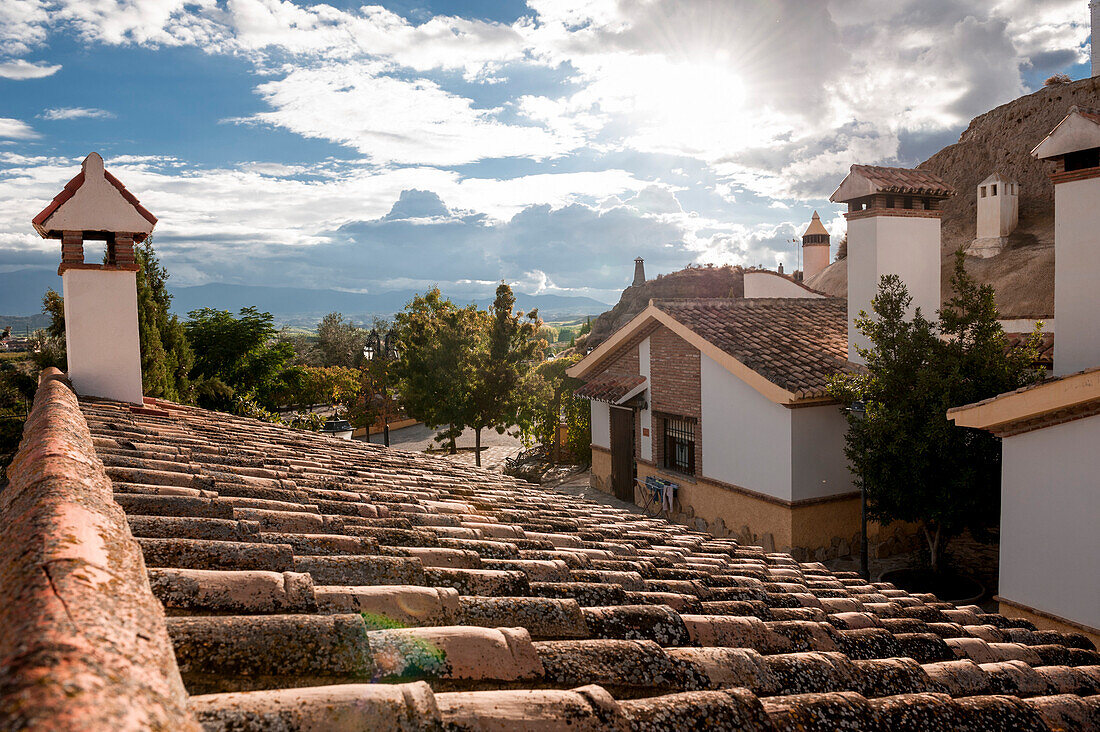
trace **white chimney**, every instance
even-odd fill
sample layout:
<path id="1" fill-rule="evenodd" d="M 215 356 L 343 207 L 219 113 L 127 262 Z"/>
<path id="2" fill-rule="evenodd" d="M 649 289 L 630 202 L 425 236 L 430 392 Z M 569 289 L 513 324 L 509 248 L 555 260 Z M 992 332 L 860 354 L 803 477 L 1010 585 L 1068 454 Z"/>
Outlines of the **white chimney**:
<path id="1" fill-rule="evenodd" d="M 853 165 L 849 174 L 829 199 L 834 202 L 847 203 L 848 239 L 847 247 L 849 347 L 849 361 L 863 363 L 855 345 L 869 346 L 867 339 L 856 331 L 855 321 L 861 310 L 871 312 L 871 301 L 878 290 L 881 276 L 893 274 L 900 276 L 912 298 L 910 314 L 919 307 L 926 318 L 934 318 L 940 304 L 941 239 L 940 234 L 941 202 L 956 192 L 935 174 L 919 170 Z"/>
<path id="2" fill-rule="evenodd" d="M 1051 176 L 1055 191 L 1055 314 L 1057 325 L 1054 347 L 1054 375 L 1066 375 L 1100 365 L 1100 318 L 1098 312 L 1097 284 L 1100 280 L 1100 182 L 1100 111 L 1074 106 L 1053 131 L 1031 152 L 1036 158 L 1053 161 L 1056 170 Z"/>
<path id="3" fill-rule="evenodd" d="M 811 222 L 802 236 L 803 256 L 803 281 L 807 280 L 826 268 L 829 264 L 830 252 L 830 234 L 821 223 L 818 212 L 814 211 Z"/>
<path id="4" fill-rule="evenodd" d="M 1093 77 L 1100 76 L 1100 42 L 1098 42 L 1095 32 L 1100 26 L 1100 0 L 1093 0 L 1090 2 L 1091 24 L 1091 74 Z"/>
<path id="5" fill-rule="evenodd" d="M 33 221 L 34 228 L 45 238 L 61 239 L 62 259 L 58 272 L 62 279 L 65 314 L 68 375 L 77 394 L 141 404 L 143 395 L 137 309 L 135 243 L 145 240 L 157 221 L 118 180 L 105 170 L 102 158 L 94 151 L 83 162 L 81 170 Z M 85 241 L 102 241 L 105 245 L 105 261 L 84 262 Z"/>

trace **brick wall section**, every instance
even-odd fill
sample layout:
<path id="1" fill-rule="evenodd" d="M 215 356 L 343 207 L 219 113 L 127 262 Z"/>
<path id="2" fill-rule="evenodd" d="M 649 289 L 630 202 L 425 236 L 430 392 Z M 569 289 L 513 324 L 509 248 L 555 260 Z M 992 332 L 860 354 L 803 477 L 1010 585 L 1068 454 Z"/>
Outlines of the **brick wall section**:
<path id="1" fill-rule="evenodd" d="M 703 436 L 701 432 L 701 392 L 700 352 L 663 325 L 650 335 L 650 379 L 649 402 L 652 410 L 678 416 L 695 418 L 695 475 L 702 475 Z M 653 460 L 658 466 L 663 465 L 664 447 L 662 436 L 663 427 L 660 415 L 654 415 L 651 436 L 653 443 Z"/>
<path id="2" fill-rule="evenodd" d="M 629 376 L 635 376 L 640 374 L 639 348 L 640 339 L 631 339 L 627 344 L 623 346 L 613 360 L 609 361 L 601 372 L 593 378 L 603 378 L 612 377 L 619 378 Z"/>
<path id="3" fill-rule="evenodd" d="M 73 392 L 57 369 L 48 369 L 42 376 L 20 447 L 8 471 L 9 484 L 0 495 L 0 628 L 0 729 L 131 730 L 144 729 L 198 731 L 199 726 L 190 714 L 161 604 L 152 595 L 141 550 L 130 533 L 125 515 L 112 496 L 112 486 L 93 447 L 92 438 Z"/>

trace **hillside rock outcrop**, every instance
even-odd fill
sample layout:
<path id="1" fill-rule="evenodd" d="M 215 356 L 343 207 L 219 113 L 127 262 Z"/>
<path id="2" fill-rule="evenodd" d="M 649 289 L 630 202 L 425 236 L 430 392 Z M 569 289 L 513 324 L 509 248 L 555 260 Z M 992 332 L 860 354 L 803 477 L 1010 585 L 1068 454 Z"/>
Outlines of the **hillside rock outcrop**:
<path id="1" fill-rule="evenodd" d="M 661 275 L 647 281 L 643 285 L 626 287 L 616 306 L 593 320 L 591 324 L 591 333 L 585 343 L 585 347 L 596 347 L 645 308 L 651 299 L 679 299 L 713 297 L 735 298 L 744 296 L 743 267 L 727 266 L 690 267 L 673 273 Z"/>

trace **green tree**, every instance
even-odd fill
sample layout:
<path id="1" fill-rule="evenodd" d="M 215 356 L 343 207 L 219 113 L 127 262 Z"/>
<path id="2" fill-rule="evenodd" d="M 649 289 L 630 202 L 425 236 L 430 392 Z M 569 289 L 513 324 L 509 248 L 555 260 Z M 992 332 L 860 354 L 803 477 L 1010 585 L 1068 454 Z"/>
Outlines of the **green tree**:
<path id="1" fill-rule="evenodd" d="M 388 378 L 397 385 L 407 414 L 433 428 L 448 427 L 439 437 L 449 441 L 453 453 L 455 449 L 454 441 L 466 423 L 470 390 L 476 367 L 474 356 L 479 342 L 485 336 L 484 315 L 472 305 L 460 308 L 443 296 L 438 288 L 433 288 L 423 295 L 418 295 L 395 317 L 394 332 L 401 358 L 392 363 Z"/>
<path id="2" fill-rule="evenodd" d="M 318 327 L 318 338 L 315 346 L 320 355 L 321 365 L 353 368 L 358 366 L 363 358 L 363 349 L 368 336 L 368 331 L 345 320 L 342 314 L 334 312 L 324 316 Z"/>
<path id="3" fill-rule="evenodd" d="M 255 400 L 262 407 L 269 409 L 275 408 L 286 393 L 287 384 L 301 378 L 300 368 L 287 366 L 294 350 L 288 343 L 277 341 L 272 315 L 252 307 L 241 308 L 237 317 L 227 311 L 207 308 L 191 311 L 184 328 L 196 356 L 190 375 L 192 379 L 218 379 L 233 389 L 237 397 Z"/>
<path id="4" fill-rule="evenodd" d="M 304 368 L 304 399 L 301 403 L 305 406 L 312 406 L 318 404 L 342 406 L 346 411 L 359 396 L 361 389 L 360 370 L 341 366 Z"/>
<path id="5" fill-rule="evenodd" d="M 572 400 L 572 391 L 584 382 L 567 375 L 565 370 L 583 358 L 577 354 L 541 363 L 529 372 L 520 385 L 520 403 L 516 423 L 526 444 L 536 444 L 555 449 L 557 427 L 566 416 L 567 402 Z M 552 457 L 555 462 L 561 458 L 555 453 Z"/>
<path id="6" fill-rule="evenodd" d="M 137 296 L 139 335 L 141 351 L 143 391 L 145 395 L 181 402 L 191 401 L 192 395 L 189 373 L 194 363 L 194 356 L 180 320 L 170 312 L 172 297 L 167 288 L 168 273 L 162 265 L 153 248 L 151 236 L 135 249 L 135 258 L 140 267 L 137 276 Z"/>
<path id="7" fill-rule="evenodd" d="M 51 316 L 51 323 L 44 329 L 36 330 L 31 336 L 32 359 L 39 370 L 52 366 L 64 371 L 68 371 L 65 335 L 65 321 L 63 297 L 51 288 L 44 295 L 42 312 Z"/>
<path id="8" fill-rule="evenodd" d="M 898 276 L 884 276 L 872 304 L 873 316 L 861 311 L 855 325 L 870 340 L 870 348 L 858 348 L 866 363 L 866 370 L 836 377 L 829 386 L 830 394 L 844 405 L 863 401 L 864 414 L 849 412 L 845 451 L 858 486 L 866 491 L 869 517 L 883 523 L 899 520 L 917 523 L 927 543 L 931 568 L 938 572 L 944 541 L 966 528 L 979 535 L 997 522 L 999 514 L 1000 458 L 999 440 L 988 433 L 954 426 L 945 416 L 949 408 L 976 401 L 1031 383 L 1039 376 L 1032 366 L 1037 356 L 1038 332 L 1023 346 L 1010 349 L 998 322 L 992 287 L 977 285 L 966 272 L 959 256 L 952 281 L 955 296 L 945 306 L 937 323 L 926 319 L 919 309 L 911 319 L 905 318 L 912 299 Z"/>
<path id="9" fill-rule="evenodd" d="M 521 312 L 514 312 L 515 298 L 510 287 L 503 281 L 497 288 L 495 298 L 488 312 L 488 337 L 480 339 L 474 356 L 475 369 L 470 382 L 469 402 L 463 422 L 475 430 L 475 464 L 480 467 L 481 433 L 484 429 L 493 428 L 502 433 L 518 419 L 525 402 L 520 386 L 527 374 L 542 357 L 547 343 L 538 337 L 541 322 L 536 309 L 525 315 Z"/>

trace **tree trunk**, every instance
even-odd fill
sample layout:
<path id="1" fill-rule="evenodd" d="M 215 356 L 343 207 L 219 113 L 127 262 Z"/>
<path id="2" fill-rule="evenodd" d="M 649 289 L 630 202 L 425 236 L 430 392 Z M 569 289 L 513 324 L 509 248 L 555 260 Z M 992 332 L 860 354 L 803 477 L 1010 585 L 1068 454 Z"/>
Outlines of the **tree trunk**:
<path id="1" fill-rule="evenodd" d="M 933 534 L 929 532 L 927 525 L 923 525 L 922 530 L 929 548 L 930 554 L 930 568 L 933 573 L 938 573 L 939 569 L 939 556 L 940 550 L 941 528 L 938 524 Z"/>
<path id="2" fill-rule="evenodd" d="M 449 443 L 449 455 L 456 455 L 457 452 L 456 438 L 452 430 L 450 434 Z"/>
<path id="3" fill-rule="evenodd" d="M 477 427 L 475 430 L 475 464 L 477 467 L 481 467 L 481 427 Z"/>

